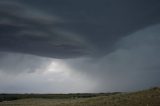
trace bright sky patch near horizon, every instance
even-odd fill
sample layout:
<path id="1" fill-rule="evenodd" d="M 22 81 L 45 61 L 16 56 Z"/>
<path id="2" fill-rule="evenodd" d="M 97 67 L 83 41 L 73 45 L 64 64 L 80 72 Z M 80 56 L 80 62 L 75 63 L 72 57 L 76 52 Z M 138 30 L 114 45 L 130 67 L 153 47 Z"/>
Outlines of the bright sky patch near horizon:
<path id="1" fill-rule="evenodd" d="M 0 93 L 66 93 L 99 92 L 126 91 L 132 91 L 160 85 L 160 36 L 160 0 L 101 0 L 102 1 L 94 0 L 83 0 L 79 1 L 71 0 L 24 0 L 2 0 L 0 3 Z"/>

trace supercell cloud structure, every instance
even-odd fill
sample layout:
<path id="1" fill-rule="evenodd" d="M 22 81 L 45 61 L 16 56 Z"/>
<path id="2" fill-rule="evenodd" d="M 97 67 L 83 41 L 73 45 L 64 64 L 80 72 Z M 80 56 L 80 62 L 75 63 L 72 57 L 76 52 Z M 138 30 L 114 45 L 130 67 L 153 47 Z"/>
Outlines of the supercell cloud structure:
<path id="1" fill-rule="evenodd" d="M 0 71 L 1 81 L 0 92 L 44 92 L 96 92 L 119 91 L 142 89 L 148 87 L 160 85 L 160 78 L 157 76 L 160 75 L 160 60 L 159 56 L 160 44 L 160 1 L 158 0 L 86 0 L 80 0 L 78 1 L 72 0 L 15 0 L 2 0 L 0 3 Z M 39 89 L 42 83 L 46 86 Z M 9 82 L 12 78 L 15 82 Z M 72 85 L 72 89 L 68 88 Z M 18 75 L 17 79 L 14 78 Z M 26 85 L 23 84 L 25 81 Z"/>
<path id="2" fill-rule="evenodd" d="M 83 55 L 87 53 L 86 49 L 82 43 L 81 39 L 74 39 L 73 35 L 72 34 L 68 34 L 64 35 L 63 34 L 62 32 L 56 31 L 56 24 L 61 23 L 60 20 L 56 20 L 53 16 L 49 16 L 30 9 L 19 3 L 3 2 L 1 3 L 0 4 L 0 12 L 1 16 L 0 27 L 1 28 L 0 35 L 0 49 L 1 51 L 25 53 L 43 56 L 47 57 L 60 58 L 74 57 Z"/>
<path id="3" fill-rule="evenodd" d="M 146 27 L 152 25 L 159 23 L 160 19 L 159 9 L 159 1 L 155 0 L 152 1 L 148 0 L 145 1 L 141 0 L 129 1 L 125 0 L 121 1 L 115 0 L 103 0 L 99 1 L 99 2 L 95 0 L 91 1 L 75 1 L 71 0 L 65 1 L 59 1 L 57 0 L 53 1 L 49 0 L 45 2 L 45 6 L 41 7 L 45 1 L 42 0 L 38 1 L 28 1 L 28 3 L 20 3 L 20 1 L 10 1 L 0 2 L 0 12 L 1 16 L 0 27 L 1 28 L 0 35 L 0 51 L 19 52 L 37 55 L 48 57 L 59 58 L 63 58 L 78 57 L 83 55 L 106 54 L 111 52 L 115 49 L 114 46 L 115 43 L 122 38 L 130 34 Z M 38 11 L 40 8 L 43 9 L 43 13 Z M 32 4 L 33 10 L 29 4 Z M 34 5 L 35 2 L 38 5 Z"/>

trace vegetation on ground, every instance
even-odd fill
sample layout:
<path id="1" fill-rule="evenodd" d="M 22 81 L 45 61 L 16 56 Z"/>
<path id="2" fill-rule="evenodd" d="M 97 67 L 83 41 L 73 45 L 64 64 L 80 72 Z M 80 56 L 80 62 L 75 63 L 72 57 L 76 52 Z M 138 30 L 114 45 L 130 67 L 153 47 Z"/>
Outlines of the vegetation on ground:
<path id="1" fill-rule="evenodd" d="M 10 101 L 6 101 L 0 102 L 0 106 L 160 106 L 160 88 L 156 87 L 151 89 L 137 92 L 131 93 L 119 93 L 111 95 L 101 95 L 93 97 L 85 98 L 71 98 L 71 97 L 67 99 L 61 98 L 63 99 L 58 99 L 34 98 L 22 99 Z"/>

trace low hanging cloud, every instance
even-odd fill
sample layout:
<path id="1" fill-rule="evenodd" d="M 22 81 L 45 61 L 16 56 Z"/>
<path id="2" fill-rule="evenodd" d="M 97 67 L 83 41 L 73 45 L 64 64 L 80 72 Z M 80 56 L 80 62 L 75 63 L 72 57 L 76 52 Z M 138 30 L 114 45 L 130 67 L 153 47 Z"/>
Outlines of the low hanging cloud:
<path id="1" fill-rule="evenodd" d="M 105 55 L 115 50 L 115 44 L 121 39 L 138 30 L 145 28 L 145 27 L 159 23 L 160 19 L 159 10 L 160 10 L 159 1 L 155 0 L 152 1 L 148 0 L 145 1 L 141 0 L 136 0 L 132 1 L 124 0 L 123 1 L 113 0 L 91 1 L 73 1 L 75 0 L 66 1 L 66 6 L 62 7 L 62 2 L 49 0 L 45 2 L 45 6 L 42 1 L 32 1 L 28 0 L 27 2 L 19 0 L 14 1 L 10 0 L 4 1 L 4 0 L 0 2 L 0 16 L 1 14 L 0 23 L 0 51 L 15 52 L 37 55 L 46 57 L 59 58 L 69 58 L 85 56 L 96 56 Z M 40 12 L 40 8 L 42 8 L 44 12 Z M 38 2 L 38 5 L 34 4 Z M 87 6 L 90 5 L 90 8 Z M 52 4 L 53 6 L 49 5 Z M 90 9 L 95 8 L 92 10 Z"/>
<path id="2" fill-rule="evenodd" d="M 47 58 L 39 57 L 40 56 L 26 55 L 17 53 L 13 53 L 1 52 L 0 55 L 0 71 L 8 74 L 13 74 L 15 75 L 25 73 L 33 73 L 40 70 L 45 70 L 48 65 L 49 63 L 50 65 L 51 59 Z"/>
<path id="3" fill-rule="evenodd" d="M 93 79 L 99 81 L 97 88 L 95 88 L 95 91 L 123 91 L 134 90 L 143 89 L 147 87 L 151 87 L 156 86 L 160 84 L 160 77 L 159 79 L 160 71 L 160 58 L 159 60 L 160 52 L 160 39 L 159 35 L 160 25 L 156 25 L 156 26 L 149 27 L 143 30 L 139 31 L 124 38 L 118 42 L 117 43 L 117 49 L 113 52 L 101 58 L 91 59 L 82 58 L 80 59 L 71 60 L 67 63 L 70 63 L 71 67 L 78 71 L 76 71 L 76 73 L 80 73 L 92 78 Z"/>
<path id="4" fill-rule="evenodd" d="M 0 29 L 1 27 L 0 36 L 0 51 L 15 52 L 25 53 L 43 56 L 47 57 L 60 58 L 74 57 L 83 55 L 87 54 L 87 51 L 85 46 L 85 41 L 79 37 L 77 38 L 73 37 L 77 35 L 71 36 L 74 34 L 69 34 L 63 35 L 62 31 L 60 31 L 56 30 L 56 27 L 55 27 L 57 23 L 61 23 L 61 21 L 55 19 L 54 16 L 45 15 L 45 14 L 38 12 L 40 11 L 35 11 L 24 5 L 19 3 L 5 2 L 0 2 L 0 12 L 1 16 L 0 21 Z"/>
<path id="5" fill-rule="evenodd" d="M 53 0 L 26 0 L 4 0 L 0 2 L 0 77 L 0 83 L 3 87 L 0 87 L 0 92 L 60 92 L 95 92 L 118 91 L 123 91 L 141 89 L 152 86 L 160 85 L 159 73 L 160 65 L 159 57 L 160 51 L 159 23 L 160 21 L 160 0 L 120 0 L 103 0 L 99 1 L 95 0 L 83 0 L 79 1 L 71 0 Z M 57 68 L 50 64 L 55 62 L 59 64 Z M 64 61 L 60 64 L 54 58 Z M 53 70 L 47 71 L 50 66 Z M 62 67 L 65 62 L 66 67 Z M 54 72 L 56 70 L 60 72 Z"/>

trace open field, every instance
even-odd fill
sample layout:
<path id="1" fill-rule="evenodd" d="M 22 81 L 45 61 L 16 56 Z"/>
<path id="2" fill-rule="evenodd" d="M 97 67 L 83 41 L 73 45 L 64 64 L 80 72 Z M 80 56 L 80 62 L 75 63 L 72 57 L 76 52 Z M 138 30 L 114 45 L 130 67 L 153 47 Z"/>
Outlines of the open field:
<path id="1" fill-rule="evenodd" d="M 82 97 L 78 98 L 72 98 L 69 96 L 71 98 L 65 99 L 66 98 L 58 99 L 34 98 L 22 99 L 10 101 L 6 101 L 0 102 L 0 106 L 160 106 L 160 88 L 153 88 L 151 89 L 142 91 L 131 93 L 121 93 L 110 95 L 101 95 L 93 97 L 83 98 Z"/>

